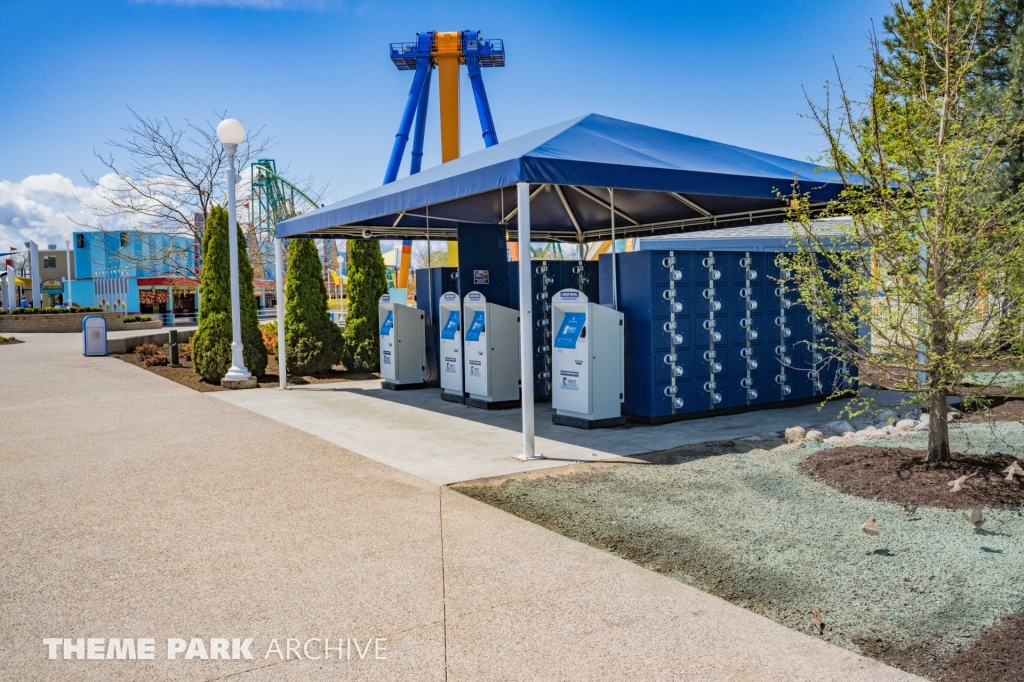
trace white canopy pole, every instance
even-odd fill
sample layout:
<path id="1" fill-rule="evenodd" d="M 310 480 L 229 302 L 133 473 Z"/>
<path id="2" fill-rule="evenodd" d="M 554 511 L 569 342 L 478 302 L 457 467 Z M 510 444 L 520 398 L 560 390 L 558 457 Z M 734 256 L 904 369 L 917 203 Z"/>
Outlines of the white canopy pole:
<path id="1" fill-rule="evenodd" d="M 277 304 L 278 348 L 279 374 L 279 390 L 287 390 L 286 352 L 285 337 L 285 293 L 284 278 L 285 274 L 283 250 L 283 240 L 275 237 L 275 265 Z"/>
<path id="2" fill-rule="evenodd" d="M 530 244 L 530 183 L 517 183 L 518 206 L 519 280 L 521 391 L 523 453 L 516 458 L 523 460 L 541 459 L 545 456 L 535 453 L 534 392 L 532 290 L 532 280 Z"/>

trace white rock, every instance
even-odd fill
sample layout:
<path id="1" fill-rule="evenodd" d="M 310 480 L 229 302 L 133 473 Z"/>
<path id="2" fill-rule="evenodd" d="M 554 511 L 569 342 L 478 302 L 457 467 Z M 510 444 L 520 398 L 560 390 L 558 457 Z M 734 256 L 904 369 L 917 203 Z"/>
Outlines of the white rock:
<path id="1" fill-rule="evenodd" d="M 805 440 L 810 441 L 819 442 L 823 442 L 824 438 L 824 434 L 818 430 L 811 430 L 806 432 L 805 436 Z"/>
<path id="2" fill-rule="evenodd" d="M 824 442 L 833 445 L 837 445 L 842 444 L 845 440 L 843 436 L 831 436 L 833 437 L 826 438 Z"/>
<path id="3" fill-rule="evenodd" d="M 916 421 L 912 419 L 904 419 L 897 422 L 894 427 L 894 431 L 904 431 L 912 429 L 918 425 Z"/>
<path id="4" fill-rule="evenodd" d="M 857 438 L 871 438 L 879 436 L 880 434 L 879 430 L 872 426 L 858 431 L 856 433 Z"/>
<path id="5" fill-rule="evenodd" d="M 922 414 L 919 420 L 919 424 L 926 427 L 929 425 L 930 420 L 930 416 L 927 414 Z"/>
<path id="6" fill-rule="evenodd" d="M 949 411 L 947 414 L 947 421 L 950 422 L 954 421 L 960 418 L 961 414 L 956 411 Z"/>
<path id="7" fill-rule="evenodd" d="M 889 424 L 885 422 L 879 422 L 875 424 L 874 423 L 873 428 L 880 430 L 887 428 Z"/>
<path id="8" fill-rule="evenodd" d="M 826 432 L 836 436 L 841 436 L 847 433 L 855 431 L 854 429 L 847 421 L 834 421 L 828 423 L 825 428 Z"/>
<path id="9" fill-rule="evenodd" d="M 799 442 L 803 440 L 806 434 L 804 427 L 796 426 L 785 429 L 785 438 L 787 442 L 792 443 Z"/>

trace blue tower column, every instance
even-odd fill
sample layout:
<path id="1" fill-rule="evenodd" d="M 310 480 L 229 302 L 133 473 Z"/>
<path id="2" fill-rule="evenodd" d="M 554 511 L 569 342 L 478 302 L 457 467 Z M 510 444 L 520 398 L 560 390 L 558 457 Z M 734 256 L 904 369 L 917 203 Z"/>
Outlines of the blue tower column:
<path id="1" fill-rule="evenodd" d="M 417 58 L 417 67 L 407 100 L 385 176 L 383 185 L 396 181 L 416 110 L 421 99 L 423 87 L 431 68 L 430 58 Z"/>
<path id="2" fill-rule="evenodd" d="M 469 52 L 465 57 L 468 75 L 472 86 L 479 119 L 486 148 L 496 145 L 498 141 L 494 124 L 482 78 L 481 69 L 478 56 Z"/>
<path id="3" fill-rule="evenodd" d="M 417 174 L 421 169 L 424 141 L 432 74 L 432 66 L 427 71 L 421 90 L 416 115 L 410 166 L 410 175 Z"/>

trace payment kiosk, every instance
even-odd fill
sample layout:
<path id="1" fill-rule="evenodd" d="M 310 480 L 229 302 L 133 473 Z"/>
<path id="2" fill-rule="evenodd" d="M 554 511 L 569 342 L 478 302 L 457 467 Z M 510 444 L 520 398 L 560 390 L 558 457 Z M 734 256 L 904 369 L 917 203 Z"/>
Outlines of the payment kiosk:
<path id="1" fill-rule="evenodd" d="M 395 301 L 392 296 L 385 294 L 380 299 L 378 303 L 380 347 L 380 370 L 383 388 L 397 390 L 425 387 L 424 376 L 426 369 L 425 342 L 425 324 L 424 313 L 420 310 Z"/>
<path id="2" fill-rule="evenodd" d="M 464 403 L 463 372 L 462 331 L 461 318 L 462 314 L 460 297 L 454 292 L 446 292 L 439 298 L 440 342 L 440 359 L 439 372 L 442 398 L 447 401 Z"/>
<path id="3" fill-rule="evenodd" d="M 519 312 L 487 301 L 483 294 L 474 291 L 467 294 L 463 302 L 463 370 L 466 405 L 488 409 L 500 409 L 518 406 L 520 402 Z"/>
<path id="4" fill-rule="evenodd" d="M 612 309 L 590 301 L 583 293 L 575 289 L 563 289 L 552 298 L 552 327 L 554 331 L 552 354 L 552 406 L 556 411 L 552 418 L 554 423 L 589 429 L 617 425 L 626 422 L 620 411 L 624 393 L 624 349 L 623 314 Z"/>

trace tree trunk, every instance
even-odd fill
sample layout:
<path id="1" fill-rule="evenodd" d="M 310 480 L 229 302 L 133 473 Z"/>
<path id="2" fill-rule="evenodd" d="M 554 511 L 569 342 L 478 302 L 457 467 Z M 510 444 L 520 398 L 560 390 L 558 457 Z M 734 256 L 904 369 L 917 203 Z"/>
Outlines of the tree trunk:
<path id="1" fill-rule="evenodd" d="M 927 462 L 944 462 L 950 458 L 947 412 L 946 391 L 940 388 L 932 391 L 929 400 L 929 421 Z"/>

